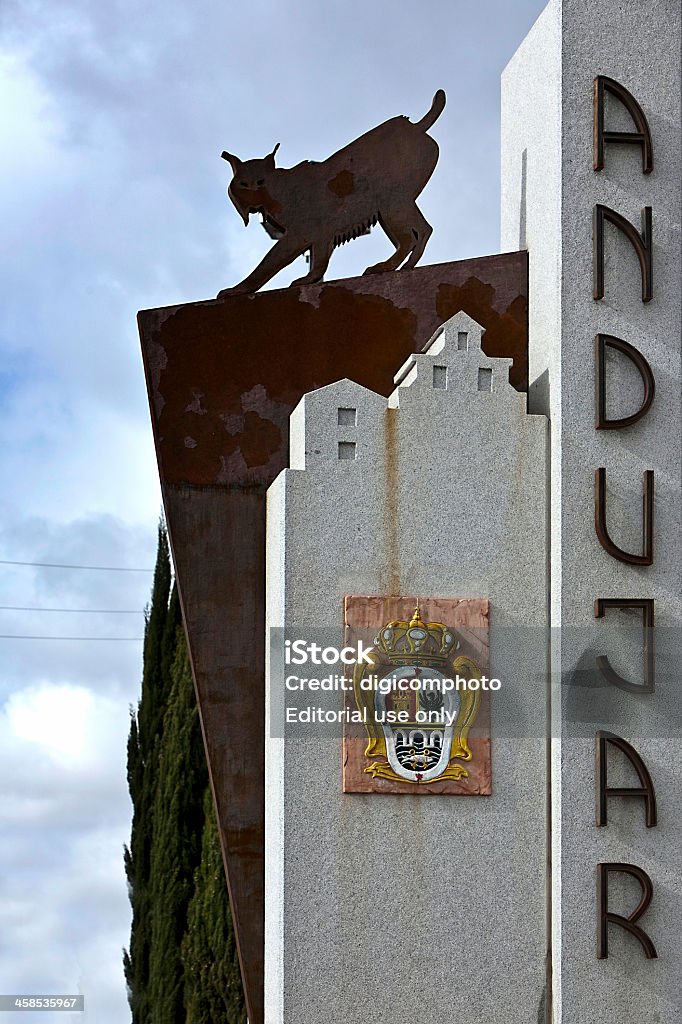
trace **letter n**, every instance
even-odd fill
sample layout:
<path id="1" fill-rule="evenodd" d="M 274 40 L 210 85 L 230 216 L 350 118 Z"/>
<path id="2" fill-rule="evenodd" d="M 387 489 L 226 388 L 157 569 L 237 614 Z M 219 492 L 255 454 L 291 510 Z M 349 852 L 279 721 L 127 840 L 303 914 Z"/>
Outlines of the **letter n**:
<path id="1" fill-rule="evenodd" d="M 597 76 L 594 81 L 594 171 L 601 171 L 604 167 L 605 144 L 626 144 L 642 146 L 642 169 L 644 174 L 649 174 L 653 168 L 653 148 L 649 126 L 645 115 L 640 105 L 626 88 L 614 79 L 604 76 Z M 604 131 L 605 95 L 607 91 L 624 105 L 631 117 L 637 130 L 633 132 Z"/>
<path id="2" fill-rule="evenodd" d="M 595 472 L 595 530 L 602 547 L 613 557 L 622 562 L 634 565 L 648 566 L 653 563 L 654 549 L 653 533 L 654 525 L 654 470 L 646 470 L 643 479 L 642 516 L 642 554 L 625 551 L 613 542 L 608 532 L 606 510 L 606 467 L 600 467 Z"/>
<path id="3" fill-rule="evenodd" d="M 599 730 L 596 735 L 597 799 L 596 825 L 600 827 L 607 825 L 607 802 L 609 797 L 634 798 L 644 799 L 646 812 L 646 827 L 651 828 L 657 825 L 657 812 L 655 791 L 650 774 L 642 758 L 632 745 L 620 737 L 607 731 Z M 610 744 L 623 752 L 635 769 L 641 783 L 641 787 L 608 787 L 608 761 L 607 746 Z"/>
<path id="4" fill-rule="evenodd" d="M 658 958 L 654 944 L 646 932 L 636 924 L 649 907 L 653 894 L 653 886 L 649 875 L 641 868 L 635 865 L 615 862 L 616 863 L 598 863 L 597 868 L 597 896 L 598 926 L 597 959 L 608 959 L 608 924 L 615 924 L 623 928 L 635 937 L 640 943 L 648 960 Z M 609 910 L 609 898 L 608 893 L 609 875 L 615 872 L 628 874 L 638 880 L 642 889 L 642 896 L 638 905 L 627 918 Z"/>
<path id="5" fill-rule="evenodd" d="M 617 212 L 601 204 L 595 204 L 593 216 L 593 296 L 596 301 L 604 298 L 604 225 L 607 220 L 616 227 L 628 238 L 636 252 L 640 265 L 642 281 L 642 302 L 649 302 L 653 296 L 652 240 L 652 209 L 649 205 L 642 210 L 642 230 L 641 235 L 631 222 Z"/>

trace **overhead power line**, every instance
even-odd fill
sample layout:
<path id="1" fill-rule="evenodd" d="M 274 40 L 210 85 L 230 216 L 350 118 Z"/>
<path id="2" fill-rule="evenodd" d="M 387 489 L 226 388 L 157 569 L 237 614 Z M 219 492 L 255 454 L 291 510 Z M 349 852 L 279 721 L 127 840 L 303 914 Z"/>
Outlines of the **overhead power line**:
<path id="1" fill-rule="evenodd" d="M 4 606 L 0 605 L 0 611 L 5 610 L 9 610 L 39 612 L 81 613 L 114 614 L 131 614 L 140 615 L 144 612 L 139 609 L 130 610 L 120 609 L 94 609 L 90 608 L 84 609 L 68 608 L 46 607 L 10 606 Z"/>
<path id="2" fill-rule="evenodd" d="M 64 636 L 44 635 L 12 635 L 0 634 L 0 639 L 35 640 L 52 640 L 75 641 L 81 642 L 86 641 L 130 642 L 141 642 L 145 639 L 142 637 L 80 637 Z"/>
<path id="3" fill-rule="evenodd" d="M 25 561 L 5 560 L 0 559 L 0 564 L 8 565 L 23 566 L 46 567 L 64 569 L 90 570 L 103 571 L 138 572 L 151 573 L 155 570 L 147 568 L 137 568 L 114 566 L 103 566 L 81 565 Z"/>

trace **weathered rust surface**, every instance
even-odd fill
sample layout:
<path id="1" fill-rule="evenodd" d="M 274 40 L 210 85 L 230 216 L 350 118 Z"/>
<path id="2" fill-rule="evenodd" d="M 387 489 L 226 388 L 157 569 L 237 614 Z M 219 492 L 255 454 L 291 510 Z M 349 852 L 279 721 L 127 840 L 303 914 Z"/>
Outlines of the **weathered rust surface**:
<path id="1" fill-rule="evenodd" d="M 435 168 L 439 152 L 437 144 L 427 133 L 445 107 L 445 93 L 440 89 L 435 95 L 430 109 L 416 124 L 403 117 L 394 117 L 369 131 L 322 162 L 304 161 L 291 168 L 276 168 L 274 159 L 279 143 L 267 157 L 244 161 L 226 151 L 221 154 L 231 165 L 234 174 L 227 193 L 246 226 L 251 213 L 261 214 L 264 230 L 277 241 L 258 266 L 240 284 L 220 292 L 219 296 L 255 291 L 304 252 L 310 251 L 310 271 L 294 285 L 317 283 L 323 279 L 333 248 L 370 231 L 379 222 L 396 249 L 387 260 L 366 269 L 369 275 L 416 265 L 433 230 L 415 203 Z"/>
<path id="2" fill-rule="evenodd" d="M 161 483 L 215 797 L 250 1022 L 263 1024 L 264 700 L 264 599 L 265 491 L 279 471 L 288 464 L 288 416 L 304 393 L 346 377 L 387 396 L 393 388 L 393 374 L 409 354 L 420 349 L 442 322 L 462 308 L 486 328 L 483 347 L 488 354 L 514 358 L 510 378 L 519 390 L 527 390 L 527 254 L 515 253 L 386 274 L 145 311 L 138 316 Z"/>

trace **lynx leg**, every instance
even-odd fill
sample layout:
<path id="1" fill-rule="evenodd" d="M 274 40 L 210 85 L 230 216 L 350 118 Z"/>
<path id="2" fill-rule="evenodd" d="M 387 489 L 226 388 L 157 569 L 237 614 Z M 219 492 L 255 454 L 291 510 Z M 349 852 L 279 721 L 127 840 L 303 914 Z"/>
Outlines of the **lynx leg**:
<path id="1" fill-rule="evenodd" d="M 258 266 L 241 282 L 231 288 L 224 289 L 219 292 L 217 298 L 223 297 L 234 294 L 255 292 L 308 248 L 310 244 L 294 238 L 289 239 L 284 235 L 266 254 Z"/>
<path id="2" fill-rule="evenodd" d="M 307 274 L 300 278 L 293 281 L 292 285 L 301 285 L 314 284 L 320 282 L 323 278 L 328 266 L 333 249 L 333 245 L 328 243 L 320 245 L 316 244 L 311 247 L 310 268 Z"/>
<path id="3" fill-rule="evenodd" d="M 411 252 L 402 269 L 405 269 L 414 267 L 423 254 L 426 245 L 432 233 L 432 227 L 426 220 L 415 203 L 412 227 L 412 233 L 416 240 Z"/>
<path id="4" fill-rule="evenodd" d="M 380 214 L 379 220 L 386 234 L 396 247 L 396 252 L 386 260 L 367 269 L 364 274 L 370 274 L 397 270 L 406 258 L 405 268 L 415 266 L 421 255 L 433 230 L 414 203 L 409 210 L 393 212 L 388 216 Z"/>
<path id="5" fill-rule="evenodd" d="M 415 243 L 415 239 L 409 227 L 410 219 L 401 217 L 399 213 L 392 212 L 388 217 L 380 213 L 378 220 L 389 239 L 396 247 L 396 251 L 386 260 L 369 267 L 364 271 L 365 275 L 380 273 L 396 270 L 410 253 Z"/>

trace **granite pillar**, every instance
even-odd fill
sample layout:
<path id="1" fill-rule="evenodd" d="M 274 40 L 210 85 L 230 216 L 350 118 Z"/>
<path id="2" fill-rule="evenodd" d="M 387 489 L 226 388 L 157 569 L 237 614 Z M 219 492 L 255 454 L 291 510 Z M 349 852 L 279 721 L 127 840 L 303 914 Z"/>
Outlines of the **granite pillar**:
<path id="1" fill-rule="evenodd" d="M 481 327 L 462 311 L 396 372 L 396 388 L 388 399 L 347 379 L 305 395 L 291 417 L 291 468 L 282 472 L 268 490 L 266 614 L 271 652 L 266 690 L 266 1018 L 268 1024 L 317 1024 L 324 1019 L 392 1024 L 397 1020 L 485 1021 L 489 1024 L 536 1024 L 546 1000 L 546 579 L 546 419 L 526 413 L 526 399 L 508 383 L 510 360 L 489 357 L 481 349 Z M 326 709 L 343 709 L 344 693 L 285 694 L 284 636 L 344 644 L 344 603 L 348 625 L 359 626 L 365 608 L 383 603 L 385 617 L 411 615 L 417 602 L 424 618 L 444 618 L 459 598 L 489 626 L 489 666 L 502 688 L 489 696 L 492 773 L 462 795 L 434 786 L 376 784 L 369 792 L 343 791 L 341 730 L 283 723 L 283 707 L 320 703 Z M 298 678 L 332 671 L 302 667 Z M 374 628 L 383 615 L 367 612 Z"/>
<path id="2" fill-rule="evenodd" d="M 682 914 L 682 749 L 679 701 L 682 543 L 681 512 L 682 427 L 680 357 L 681 206 L 680 35 L 682 15 L 678 0 L 620 4 L 609 0 L 552 0 L 504 72 L 502 95 L 502 246 L 517 245 L 529 249 L 531 409 L 548 413 L 551 425 L 552 750 L 553 1019 L 568 1024 L 618 1024 L 633 1020 L 671 1022 L 682 1018 L 679 924 Z M 599 334 L 625 340 L 647 360 L 655 379 L 655 399 L 645 416 L 622 429 L 596 429 L 595 385 L 600 381 L 594 341 Z M 597 959 L 597 864 L 627 863 L 645 870 L 653 885 L 652 903 L 639 922 L 654 942 L 658 957 L 650 960 L 637 937 L 615 924 L 608 925 L 609 958 Z M 595 749 L 599 730 L 619 734 L 639 751 L 652 777 L 658 800 L 658 824 L 647 829 L 642 799 L 609 798 L 607 826 L 597 827 L 595 816 Z M 641 141 L 605 137 L 603 167 L 595 150 L 595 105 L 606 78 L 625 88 L 643 113 L 653 140 L 653 170 Z M 609 345 L 604 365 L 606 400 L 610 418 L 631 416 L 642 406 L 646 391 L 634 362 Z M 655 691 L 632 691 L 611 685 L 596 660 L 604 654 L 621 677 L 636 684 L 644 681 L 642 608 L 619 609 L 596 604 L 599 600 L 655 602 Z M 642 485 L 653 471 L 653 559 L 623 560 L 607 550 L 595 525 L 595 473 L 605 471 L 606 524 L 612 541 L 631 555 L 642 554 Z M 639 234 L 651 210 L 651 226 L 642 246 L 652 254 L 652 295 L 632 242 L 608 213 L 603 232 L 603 263 L 599 247 L 603 208 L 627 220 Z M 641 898 L 640 882 L 617 872 L 610 883 L 609 910 L 628 916 Z M 606 133 L 634 133 L 640 129 L 607 82 L 603 128 Z M 639 786 L 636 774 L 621 752 L 609 751 L 609 786 Z"/>

